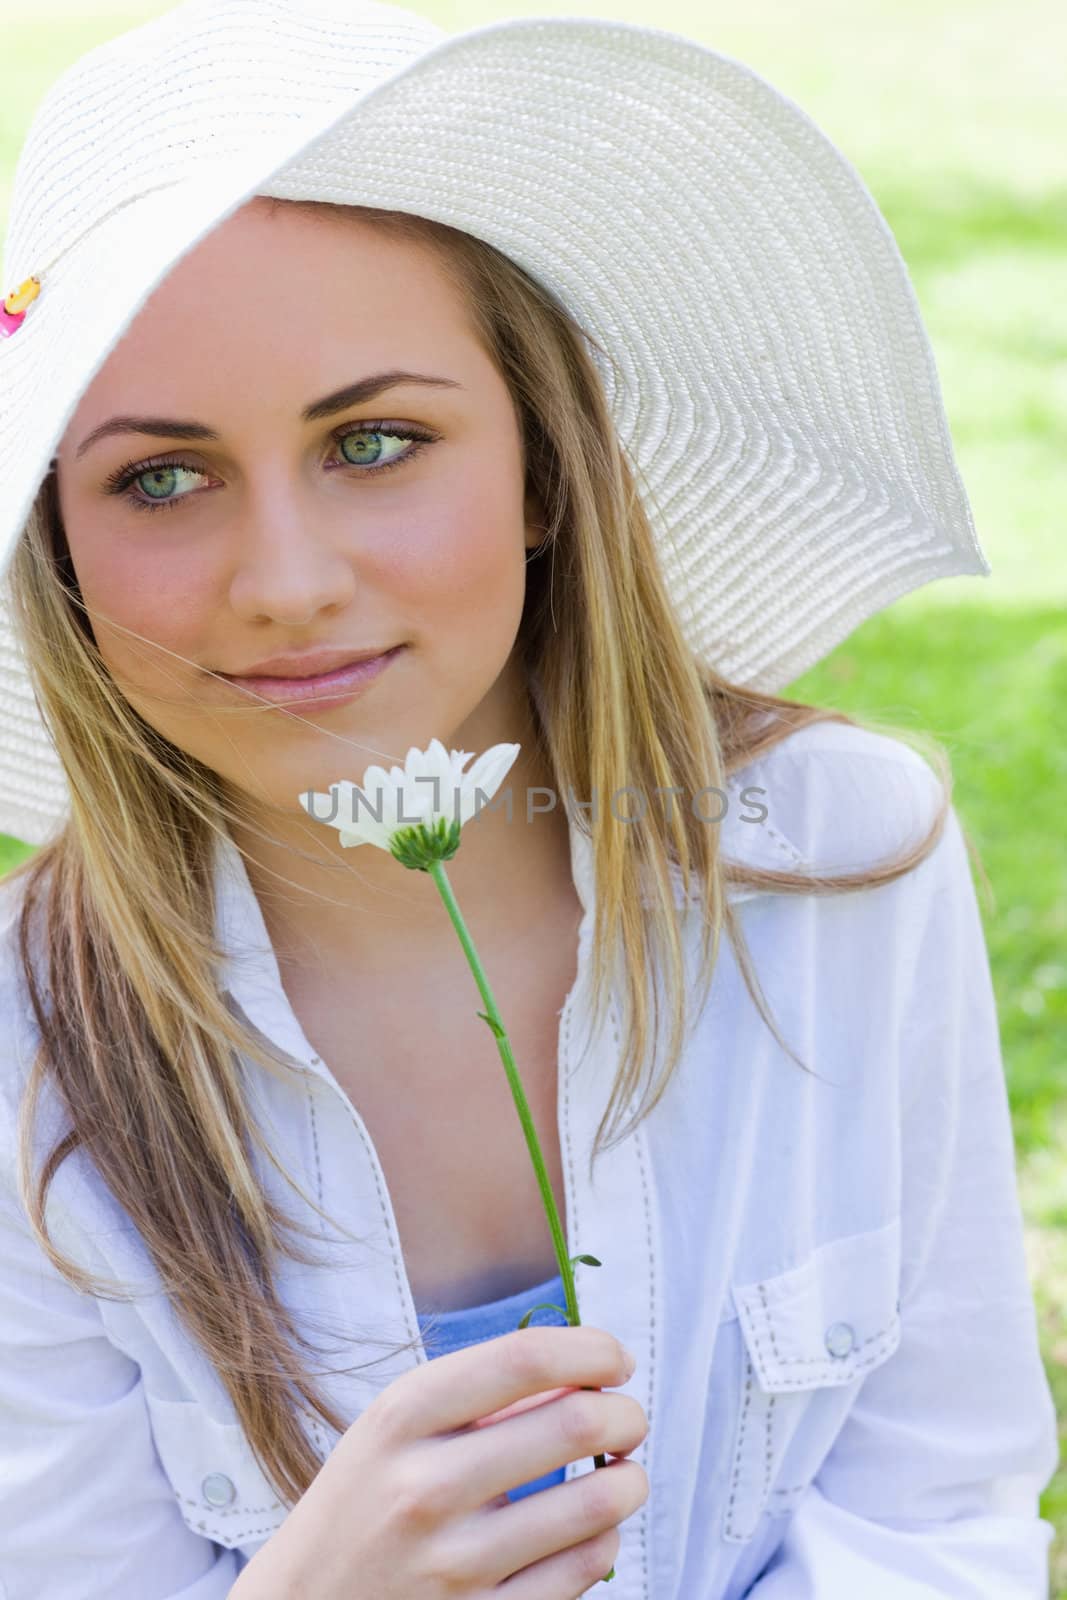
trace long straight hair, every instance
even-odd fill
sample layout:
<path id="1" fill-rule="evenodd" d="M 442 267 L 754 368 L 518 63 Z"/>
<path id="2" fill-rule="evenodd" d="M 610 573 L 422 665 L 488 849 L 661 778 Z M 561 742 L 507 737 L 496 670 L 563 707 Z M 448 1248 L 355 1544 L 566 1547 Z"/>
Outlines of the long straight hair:
<path id="1" fill-rule="evenodd" d="M 89 1272 L 57 1250 L 45 1227 L 46 1194 L 59 1164 L 80 1145 L 139 1232 L 179 1317 L 215 1367 L 262 1469 L 285 1503 L 295 1504 L 322 1465 L 300 1418 L 315 1415 L 340 1434 L 349 1425 L 322 1394 L 302 1354 L 313 1348 L 275 1291 L 280 1257 L 316 1263 L 284 1230 L 314 1234 L 265 1195 L 252 1162 L 253 1143 L 320 1217 L 326 1214 L 277 1160 L 242 1095 L 242 1057 L 291 1082 L 295 1067 L 231 1011 L 217 983 L 212 868 L 214 847 L 232 822 L 248 822 L 220 777 L 153 729 L 120 694 L 97 649 L 66 543 L 53 473 L 46 477 L 24 530 L 11 568 L 15 620 L 39 701 L 69 781 L 72 814 L 57 835 L 3 878 L 22 883 L 17 945 L 40 1038 L 19 1115 L 19 1193 L 39 1245 L 72 1285 L 92 1295 L 126 1298 L 124 1287 Z M 664 808 L 633 827 L 606 821 L 595 829 L 594 1013 L 601 1017 L 617 955 L 621 955 L 625 1050 L 589 1159 L 626 1137 L 658 1104 L 680 1059 L 690 1019 L 708 995 L 724 928 L 751 996 L 782 1049 L 803 1069 L 770 1017 L 726 891 L 731 883 L 790 894 L 849 893 L 896 879 L 922 861 L 939 839 L 952 796 L 949 761 L 933 739 L 730 683 L 688 648 L 664 584 L 655 539 L 617 435 L 585 332 L 549 291 L 485 241 L 422 217 L 362 207 L 328 207 L 430 252 L 463 294 L 476 335 L 506 381 L 520 421 L 527 484 L 546 511 L 545 542 L 527 567 L 527 593 L 516 646 L 539 687 L 536 733 L 558 791 L 583 796 L 676 786 L 688 795 L 715 786 L 800 728 L 822 720 L 893 731 L 925 751 L 942 778 L 943 800 L 929 833 L 891 860 L 830 878 L 726 865 L 716 847 L 717 831 L 683 805 Z M 671 867 L 701 884 L 700 994 L 687 1010 L 681 909 L 675 899 Z M 46 1078 L 58 1091 L 72 1127 L 32 1174 L 37 1099 Z M 650 1040 L 659 1038 L 659 990 L 668 1004 L 669 1043 L 658 1071 L 645 1071 Z M 635 1119 L 620 1132 L 620 1110 L 643 1089 Z M 273 202 L 322 214 L 318 202 Z"/>

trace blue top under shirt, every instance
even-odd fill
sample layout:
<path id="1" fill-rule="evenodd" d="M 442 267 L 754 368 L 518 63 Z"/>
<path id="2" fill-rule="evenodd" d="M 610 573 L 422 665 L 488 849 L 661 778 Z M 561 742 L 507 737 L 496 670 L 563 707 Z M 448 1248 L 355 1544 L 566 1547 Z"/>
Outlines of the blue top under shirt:
<path id="1" fill-rule="evenodd" d="M 565 1299 L 561 1274 L 515 1294 L 468 1308 L 420 1314 L 418 1319 L 429 1359 L 505 1334 L 516 1329 L 525 1311 L 545 1301 L 562 1305 Z M 507 1496 L 511 1502 L 565 1480 L 565 1467 L 560 1468 L 508 1491 Z M 564 1313 L 544 1307 L 533 1314 L 528 1325 L 567 1325 Z M 431 1329 L 430 1339 L 426 1338 L 427 1327 Z"/>

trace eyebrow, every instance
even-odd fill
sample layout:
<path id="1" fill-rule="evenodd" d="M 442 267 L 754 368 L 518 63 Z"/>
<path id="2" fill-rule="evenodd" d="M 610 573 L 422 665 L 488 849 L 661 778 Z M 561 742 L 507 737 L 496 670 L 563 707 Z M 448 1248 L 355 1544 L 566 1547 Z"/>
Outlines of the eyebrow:
<path id="1" fill-rule="evenodd" d="M 460 389 L 464 386 L 452 379 L 397 370 L 391 370 L 363 378 L 307 406 L 300 415 L 304 424 L 328 417 L 354 406 L 373 400 L 385 390 L 402 385 L 419 385 Z M 112 435 L 130 433 L 177 439 L 217 441 L 221 435 L 215 430 L 195 421 L 147 416 L 118 415 L 111 418 L 91 431 L 76 448 L 75 458 L 80 459 L 95 442 Z"/>

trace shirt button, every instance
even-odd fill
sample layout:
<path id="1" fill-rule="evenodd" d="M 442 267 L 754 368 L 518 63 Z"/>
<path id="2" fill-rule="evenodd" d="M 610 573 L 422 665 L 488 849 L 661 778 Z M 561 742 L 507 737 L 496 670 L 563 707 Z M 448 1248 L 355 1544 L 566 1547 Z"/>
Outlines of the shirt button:
<path id="1" fill-rule="evenodd" d="M 852 1350 L 855 1340 L 854 1330 L 849 1324 L 842 1322 L 833 1323 L 826 1331 L 825 1338 L 826 1348 L 831 1355 L 838 1358 L 846 1356 Z"/>
<path id="2" fill-rule="evenodd" d="M 228 1505 L 234 1500 L 236 1492 L 233 1482 L 226 1476 L 220 1473 L 213 1473 L 205 1477 L 201 1486 L 203 1498 L 212 1506 L 221 1507 Z"/>

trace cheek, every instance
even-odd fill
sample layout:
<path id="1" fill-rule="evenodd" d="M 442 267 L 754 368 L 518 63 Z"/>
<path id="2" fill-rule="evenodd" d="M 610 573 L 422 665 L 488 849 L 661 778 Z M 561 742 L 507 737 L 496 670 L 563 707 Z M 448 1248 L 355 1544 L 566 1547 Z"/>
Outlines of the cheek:
<path id="1" fill-rule="evenodd" d="M 169 563 L 150 549 L 132 548 L 119 541 L 103 546 L 83 545 L 72 550 L 75 569 L 99 649 L 114 674 L 137 684 L 155 685 L 164 674 L 171 685 L 182 664 L 166 652 L 196 657 L 201 628 L 209 619 L 207 598 L 200 595 L 194 562 L 186 561 Z M 153 643 L 165 648 L 154 652 Z"/>
<path id="2" fill-rule="evenodd" d="M 458 629 L 499 616 L 505 625 L 517 620 L 525 590 L 525 553 L 521 495 L 510 480 L 470 479 L 465 484 L 453 483 L 405 525 L 394 529 L 385 562 L 389 584 L 418 618 L 439 622 L 447 616 Z"/>

